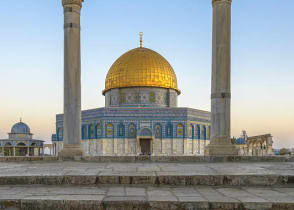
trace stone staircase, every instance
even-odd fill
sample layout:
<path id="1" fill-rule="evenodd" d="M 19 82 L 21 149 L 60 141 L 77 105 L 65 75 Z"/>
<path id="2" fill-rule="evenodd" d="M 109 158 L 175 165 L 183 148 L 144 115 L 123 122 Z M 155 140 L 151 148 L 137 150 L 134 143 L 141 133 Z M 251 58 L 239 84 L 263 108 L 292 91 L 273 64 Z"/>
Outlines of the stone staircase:
<path id="1" fill-rule="evenodd" d="M 60 210 L 91 209 L 116 209 L 131 210 L 140 209 L 172 210 L 225 209 L 250 209 L 254 210 L 269 209 L 294 209 L 294 162 L 290 161 L 250 162 L 235 161 L 231 162 L 193 162 L 189 161 L 157 162 L 148 162 L 144 161 L 130 162 L 60 161 L 53 160 L 49 161 L 43 160 L 42 161 L 0 162 L 0 209 L 29 209 L 56 209 Z"/>

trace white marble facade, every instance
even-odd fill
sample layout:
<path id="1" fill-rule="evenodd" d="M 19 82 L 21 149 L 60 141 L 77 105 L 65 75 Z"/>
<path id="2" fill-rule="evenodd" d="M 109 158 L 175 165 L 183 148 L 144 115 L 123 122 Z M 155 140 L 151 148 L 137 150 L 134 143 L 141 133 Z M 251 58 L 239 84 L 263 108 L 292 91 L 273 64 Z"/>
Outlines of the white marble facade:
<path id="1" fill-rule="evenodd" d="M 141 151 L 137 143 L 137 139 L 126 139 L 100 139 L 82 140 L 81 144 L 83 151 L 86 156 L 114 156 L 116 155 L 121 156 L 125 156 L 140 155 Z M 205 145 L 209 144 L 209 140 L 185 139 L 180 140 L 168 139 L 155 139 L 154 143 L 153 141 L 152 155 L 159 156 L 169 156 L 176 155 L 174 156 L 189 155 L 204 155 Z M 59 142 L 55 142 L 57 150 L 57 153 L 62 150 L 63 146 L 63 142 L 61 141 Z"/>

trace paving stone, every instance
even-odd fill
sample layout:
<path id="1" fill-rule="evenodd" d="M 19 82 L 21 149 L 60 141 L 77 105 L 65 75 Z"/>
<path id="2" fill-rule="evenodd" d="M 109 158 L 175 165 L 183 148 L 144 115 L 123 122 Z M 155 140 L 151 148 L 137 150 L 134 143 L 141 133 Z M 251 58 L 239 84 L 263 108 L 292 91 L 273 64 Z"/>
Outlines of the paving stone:
<path id="1" fill-rule="evenodd" d="M 126 210 L 131 209 L 142 209 L 146 210 L 151 209 L 163 210 L 170 209 L 178 210 L 205 209 L 248 209 L 252 210 L 279 209 L 285 210 L 294 209 L 294 205 L 293 198 L 294 188 L 273 187 L 221 187 L 199 186 L 195 187 L 149 186 L 117 186 L 107 185 L 94 187 L 68 186 L 54 186 L 36 185 L 32 186 L 28 185 L 0 186 L 0 209 L 29 209 L 27 210 L 42 209 L 74 210 L 83 209 L 111 209 L 115 210 L 122 209 Z M 5 189 L 11 192 L 16 192 L 19 194 L 13 195 L 4 194 Z"/>
<path id="2" fill-rule="evenodd" d="M 144 188 L 130 187 L 126 187 L 125 189 L 127 197 L 128 196 L 146 196 L 146 189 Z"/>
<path id="3" fill-rule="evenodd" d="M 126 195 L 125 188 L 123 187 L 112 187 L 108 189 L 107 196 L 124 196 Z"/>

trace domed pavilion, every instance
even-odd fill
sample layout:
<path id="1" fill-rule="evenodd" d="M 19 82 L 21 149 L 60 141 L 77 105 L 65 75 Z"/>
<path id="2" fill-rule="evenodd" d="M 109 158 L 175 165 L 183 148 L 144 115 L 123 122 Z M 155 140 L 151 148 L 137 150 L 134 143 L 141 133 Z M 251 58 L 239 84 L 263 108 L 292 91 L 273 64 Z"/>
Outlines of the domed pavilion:
<path id="1" fill-rule="evenodd" d="M 140 47 L 130 50 L 121 56 L 113 63 L 108 72 L 105 81 L 105 89 L 101 92 L 105 97 L 105 107 L 82 111 L 82 122 L 81 129 L 82 131 L 81 142 L 83 148 L 84 154 L 89 156 L 112 155 L 138 155 L 142 154 L 155 155 L 203 155 L 205 146 L 209 143 L 210 137 L 210 112 L 190 108 L 178 107 L 178 97 L 181 93 L 178 87 L 177 78 L 174 70 L 170 63 L 160 54 L 150 49 L 143 47 L 141 38 L 140 43 Z M 63 148 L 63 114 L 56 115 L 56 134 L 51 135 L 56 154 Z"/>
<path id="2" fill-rule="evenodd" d="M 23 123 L 20 119 L 20 122 L 17 123 L 12 126 L 11 131 L 8 135 L 8 139 L 0 139 L 0 154 L 3 156 L 39 156 L 43 154 L 43 142 L 45 141 L 33 139 L 33 135 L 30 130 L 30 128 L 27 124 Z"/>

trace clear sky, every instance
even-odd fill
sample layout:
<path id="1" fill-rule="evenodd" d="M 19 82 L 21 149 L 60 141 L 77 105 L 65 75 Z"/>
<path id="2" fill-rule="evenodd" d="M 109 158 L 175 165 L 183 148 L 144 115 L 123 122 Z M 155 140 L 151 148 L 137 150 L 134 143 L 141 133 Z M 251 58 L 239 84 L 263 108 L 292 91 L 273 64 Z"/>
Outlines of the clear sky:
<path id="1" fill-rule="evenodd" d="M 104 88 L 104 81 L 108 70 L 114 61 L 126 51 L 139 46 L 139 32 L 144 31 L 144 46 L 152 49 L 163 55 L 173 66 L 178 79 L 178 85 L 183 94 L 179 98 L 179 106 L 210 110 L 211 41 L 212 17 L 211 0 L 150 0 L 146 1 L 130 0 L 85 0 L 82 11 L 82 108 L 86 109 L 104 106 L 104 98 L 101 93 Z M 246 130 L 249 136 L 270 133 L 274 136 L 275 147 L 294 147 L 294 27 L 293 0 L 233 0 L 232 9 L 232 136 L 239 136 L 242 129 Z M 11 126 L 21 118 L 30 126 L 35 138 L 43 139 L 49 142 L 51 134 L 55 132 L 55 114 L 63 112 L 63 12 L 60 0 L 12 0 L 6 1 L 0 0 L 0 18 L 1 22 L 0 47 L 0 138 L 6 138 Z"/>

